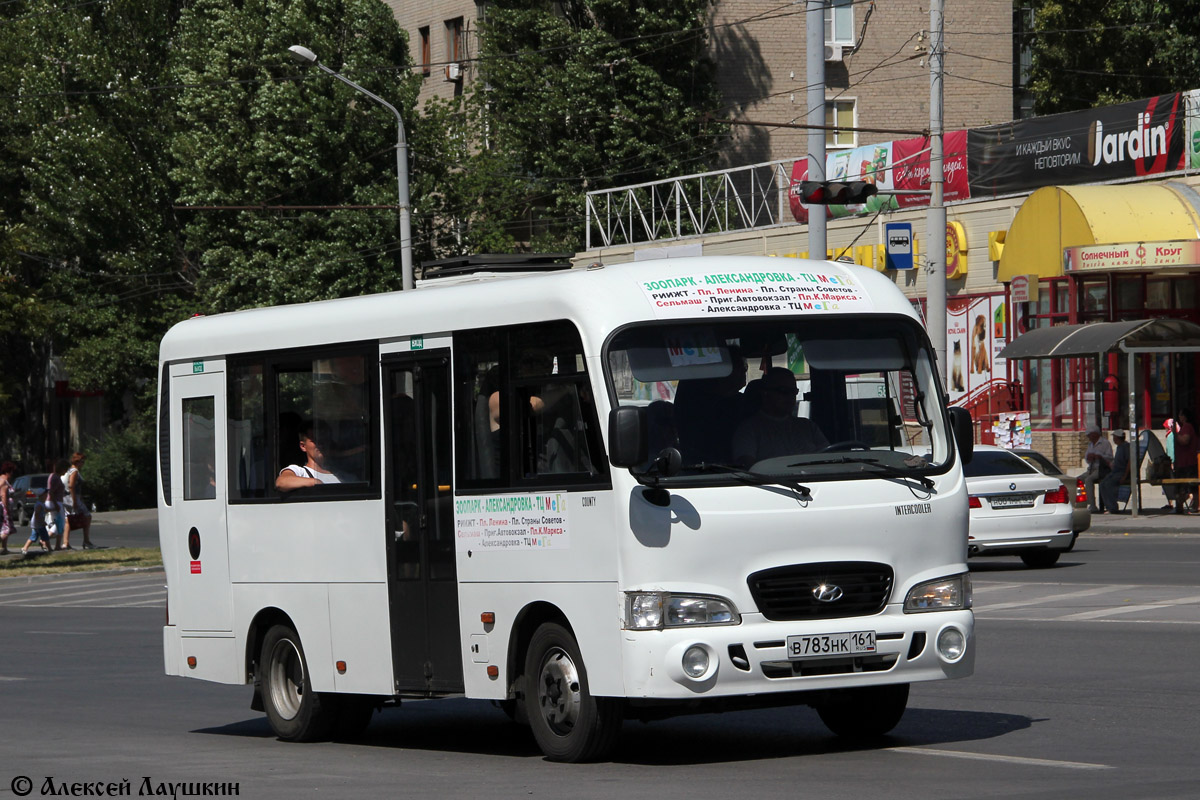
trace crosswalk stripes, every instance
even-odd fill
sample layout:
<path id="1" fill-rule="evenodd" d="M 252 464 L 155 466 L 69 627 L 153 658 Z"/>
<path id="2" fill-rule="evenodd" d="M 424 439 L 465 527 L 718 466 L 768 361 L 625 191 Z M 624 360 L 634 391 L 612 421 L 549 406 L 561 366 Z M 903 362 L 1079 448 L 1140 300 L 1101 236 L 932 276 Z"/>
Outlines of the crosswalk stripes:
<path id="1" fill-rule="evenodd" d="M 1195 586 L 1172 586 L 1127 584 L 989 583 L 976 578 L 974 582 L 975 599 L 974 610 L 977 620 L 1077 623 L 1094 622 L 1116 622 L 1200 625 L 1200 599 Z"/>
<path id="2" fill-rule="evenodd" d="M 979 620 L 1073 623 L 1116 622 L 1200 625 L 1200 598 L 1194 586 L 1164 586 L 1125 584 L 1069 584 L 1046 582 L 1017 582 L 991 581 L 974 576 L 975 616 Z M 39 607 L 105 608 L 162 607 L 165 603 L 165 576 L 159 570 L 118 575 L 90 575 L 83 573 L 62 578 L 0 579 L 0 607 L 34 608 Z"/>
<path id="3" fill-rule="evenodd" d="M 26 581 L 19 579 L 0 579 L 0 607 L 107 608 L 142 607 L 162 607 L 165 603 L 165 578 L 162 572 L 153 571 L 119 575 L 89 575 L 81 573 L 70 578 L 45 578 Z"/>

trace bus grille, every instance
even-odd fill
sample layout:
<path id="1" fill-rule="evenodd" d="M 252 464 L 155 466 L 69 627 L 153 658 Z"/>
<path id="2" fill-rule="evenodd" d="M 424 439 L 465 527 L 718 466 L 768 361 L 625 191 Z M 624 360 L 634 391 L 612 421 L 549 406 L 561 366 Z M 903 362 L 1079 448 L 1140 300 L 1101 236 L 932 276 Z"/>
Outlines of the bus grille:
<path id="1" fill-rule="evenodd" d="M 748 580 L 750 591 L 761 613 L 770 621 L 841 618 L 874 614 L 883 609 L 889 597 L 894 575 L 890 566 L 871 562 L 828 562 L 824 563 L 793 565 L 769 569 L 752 574 Z M 814 590 L 823 585 L 840 589 L 842 596 L 831 602 L 821 602 Z"/>

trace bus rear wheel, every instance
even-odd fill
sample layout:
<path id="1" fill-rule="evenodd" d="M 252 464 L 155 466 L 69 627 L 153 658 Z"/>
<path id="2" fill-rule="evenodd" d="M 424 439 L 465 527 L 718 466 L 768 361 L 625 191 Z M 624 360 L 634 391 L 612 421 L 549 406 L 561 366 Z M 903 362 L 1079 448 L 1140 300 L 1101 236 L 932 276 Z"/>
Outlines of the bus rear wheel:
<path id="1" fill-rule="evenodd" d="M 858 740 L 869 740 L 884 736 L 898 724 L 906 709 L 909 692 L 909 684 L 888 685 L 831 691 L 829 698 L 816 707 L 820 718 L 833 733 L 841 737 Z"/>
<path id="2" fill-rule="evenodd" d="M 303 648 L 296 632 L 287 625 L 277 625 L 270 628 L 264 640 L 259 663 L 261 671 L 261 695 L 268 720 L 276 735 L 282 740 L 304 742 L 321 740 L 328 737 L 335 721 L 334 705 L 312 689 Z"/>
<path id="3" fill-rule="evenodd" d="M 603 759 L 614 748 L 622 721 L 622 708 L 619 699 L 592 696 L 589 691 L 586 671 L 575 639 L 563 626 L 546 622 L 535 631 L 526 654 L 525 672 L 527 692 L 525 706 L 535 740 L 547 758 L 553 761 L 578 762 Z"/>

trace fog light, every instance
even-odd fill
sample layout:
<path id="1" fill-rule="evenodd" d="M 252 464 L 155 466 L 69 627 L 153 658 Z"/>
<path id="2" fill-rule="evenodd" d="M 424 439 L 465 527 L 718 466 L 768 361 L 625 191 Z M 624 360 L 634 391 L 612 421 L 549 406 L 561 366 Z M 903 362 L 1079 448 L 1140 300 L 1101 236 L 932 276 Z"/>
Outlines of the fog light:
<path id="1" fill-rule="evenodd" d="M 710 659 L 707 650 L 703 647 L 699 645 L 693 645 L 686 650 L 682 659 L 682 667 L 684 672 L 688 677 L 695 678 L 699 678 L 706 674 L 709 668 Z"/>
<path id="2" fill-rule="evenodd" d="M 964 654 L 966 641 L 964 634 L 956 628 L 948 627 L 939 632 L 937 643 L 937 649 L 942 658 L 949 662 L 954 662 L 960 659 Z"/>

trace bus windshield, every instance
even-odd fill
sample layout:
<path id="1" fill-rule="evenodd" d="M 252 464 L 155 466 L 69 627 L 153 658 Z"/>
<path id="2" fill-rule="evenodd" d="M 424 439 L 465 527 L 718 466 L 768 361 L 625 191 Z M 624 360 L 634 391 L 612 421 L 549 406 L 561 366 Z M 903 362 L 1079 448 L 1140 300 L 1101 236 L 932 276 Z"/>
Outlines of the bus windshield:
<path id="1" fill-rule="evenodd" d="M 807 480 L 885 477 L 916 477 L 943 469 L 951 458 L 951 438 L 935 378 L 932 355 L 922 328 L 911 318 L 888 315 L 845 315 L 836 317 L 658 323 L 626 328 L 613 337 L 606 352 L 607 375 L 615 405 L 645 407 L 649 457 L 642 469 L 651 470 L 666 447 L 679 450 L 683 466 L 668 480 L 709 483 L 745 482 L 745 474 Z"/>

